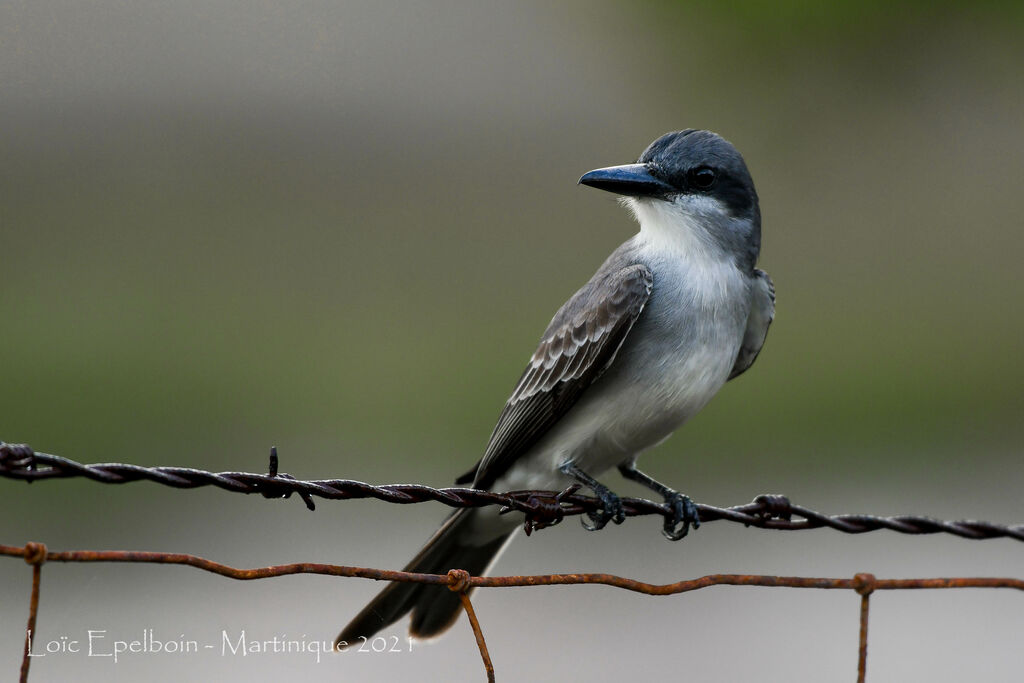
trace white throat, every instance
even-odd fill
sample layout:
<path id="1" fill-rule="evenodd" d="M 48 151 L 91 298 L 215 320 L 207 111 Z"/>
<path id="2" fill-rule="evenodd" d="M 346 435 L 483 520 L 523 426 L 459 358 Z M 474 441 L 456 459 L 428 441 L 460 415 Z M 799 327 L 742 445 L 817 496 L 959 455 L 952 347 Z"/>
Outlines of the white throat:
<path id="1" fill-rule="evenodd" d="M 719 209 L 715 200 L 703 197 L 688 197 L 685 201 L 670 202 L 661 200 L 627 198 L 623 202 L 639 222 L 641 229 L 640 240 L 653 250 L 671 257 L 680 257 L 694 263 L 716 263 L 733 260 L 709 233 L 700 214 L 713 212 Z"/>

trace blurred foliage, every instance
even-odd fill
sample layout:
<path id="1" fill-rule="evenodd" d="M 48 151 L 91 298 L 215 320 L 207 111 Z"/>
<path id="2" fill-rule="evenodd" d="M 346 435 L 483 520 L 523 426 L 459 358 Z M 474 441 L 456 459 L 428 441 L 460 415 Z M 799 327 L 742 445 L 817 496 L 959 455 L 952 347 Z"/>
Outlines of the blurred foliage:
<path id="1" fill-rule="evenodd" d="M 791 39 L 797 36 L 813 41 L 812 32 L 824 29 L 839 32 L 847 37 L 861 38 L 865 32 L 875 29 L 957 15 L 997 15 L 1007 20 L 1018 21 L 1024 19 L 1024 6 L 1013 0 L 982 0 L 975 2 L 964 0 L 904 0 L 900 2 L 887 2 L 883 0 L 838 0 L 831 2 L 815 2 L 811 0 L 780 0 L 776 2 L 759 2 L 755 0 L 727 0 L 723 2 L 680 2 L 676 0 L 659 0 L 651 4 L 660 10 L 678 15 L 698 12 L 725 24 L 759 33 L 769 39 Z"/>

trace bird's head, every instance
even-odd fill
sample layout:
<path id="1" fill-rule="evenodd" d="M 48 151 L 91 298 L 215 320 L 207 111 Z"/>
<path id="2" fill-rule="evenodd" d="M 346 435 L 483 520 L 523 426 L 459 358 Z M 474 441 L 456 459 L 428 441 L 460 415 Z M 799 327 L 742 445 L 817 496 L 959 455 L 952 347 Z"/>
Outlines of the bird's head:
<path id="1" fill-rule="evenodd" d="M 740 265 L 753 268 L 760 248 L 760 214 L 757 196 L 751 176 L 742 157 L 732 144 L 711 131 L 689 129 L 665 134 L 650 144 L 634 164 L 603 168 L 588 172 L 580 178 L 579 183 L 622 195 L 624 203 L 634 212 L 644 230 L 663 232 L 670 239 L 675 232 L 688 231 L 694 237 L 735 257 Z"/>

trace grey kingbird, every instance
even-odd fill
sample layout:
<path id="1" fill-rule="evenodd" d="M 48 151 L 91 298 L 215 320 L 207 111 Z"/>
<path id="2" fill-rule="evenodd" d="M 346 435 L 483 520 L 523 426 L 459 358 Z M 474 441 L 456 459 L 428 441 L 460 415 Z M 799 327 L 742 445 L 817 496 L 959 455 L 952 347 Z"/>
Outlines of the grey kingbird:
<path id="1" fill-rule="evenodd" d="M 722 137 L 704 130 L 686 130 L 666 134 L 652 143 L 634 164 L 597 169 L 582 176 L 579 183 L 619 194 L 640 224 L 640 232 L 613 251 L 593 277 L 558 310 L 500 415 L 481 461 L 455 483 L 496 491 L 535 489 L 558 491 L 575 482 L 591 489 L 603 506 L 583 524 L 592 530 L 625 520 L 620 498 L 594 478 L 612 468 L 659 493 L 673 512 L 662 533 L 675 541 L 700 521 L 690 499 L 635 469 L 637 455 L 662 441 L 699 411 L 726 382 L 747 370 L 759 354 L 774 314 L 774 288 L 768 275 L 755 267 L 760 248 L 760 210 L 752 179 L 740 153 Z M 456 510 L 404 570 L 439 575 L 457 567 L 477 576 L 487 570 L 520 523 L 492 507 Z M 347 625 L 338 638 L 338 643 L 369 637 L 411 611 L 411 635 L 424 639 L 444 632 L 455 620 L 461 607 L 459 596 L 443 587 L 397 582 L 388 586 Z"/>

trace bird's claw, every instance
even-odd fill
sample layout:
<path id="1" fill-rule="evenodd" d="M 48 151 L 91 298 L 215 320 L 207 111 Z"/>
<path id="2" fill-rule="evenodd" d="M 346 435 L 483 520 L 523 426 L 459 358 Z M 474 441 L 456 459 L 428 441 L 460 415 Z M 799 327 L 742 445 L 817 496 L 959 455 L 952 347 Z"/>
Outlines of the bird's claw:
<path id="1" fill-rule="evenodd" d="M 671 518 L 666 517 L 662 532 L 665 537 L 673 542 L 683 539 L 689 533 L 691 525 L 695 529 L 700 527 L 699 513 L 697 507 L 689 497 L 676 491 L 671 491 L 665 495 L 665 504 L 672 513 Z"/>
<path id="2" fill-rule="evenodd" d="M 609 521 L 619 524 L 623 523 L 626 517 L 624 507 L 619 496 L 606 490 L 598 493 L 598 497 L 601 502 L 601 507 L 596 510 L 588 511 L 587 516 L 591 520 L 589 524 L 586 518 L 581 518 L 581 523 L 586 530 L 593 531 L 603 529 Z"/>

